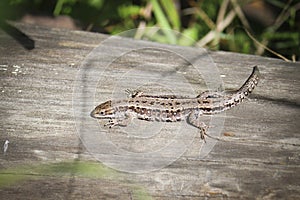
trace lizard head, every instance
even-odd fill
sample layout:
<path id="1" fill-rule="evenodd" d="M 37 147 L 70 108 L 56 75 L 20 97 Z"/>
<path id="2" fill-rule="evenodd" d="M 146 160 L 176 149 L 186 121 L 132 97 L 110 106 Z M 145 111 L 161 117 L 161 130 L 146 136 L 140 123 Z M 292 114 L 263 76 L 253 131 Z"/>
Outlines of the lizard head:
<path id="1" fill-rule="evenodd" d="M 105 102 L 101 104 L 96 107 L 95 108 L 91 113 L 91 117 L 101 119 L 109 118 L 113 118 L 114 114 L 114 108 L 113 110 L 111 101 L 106 101 L 108 102 Z"/>

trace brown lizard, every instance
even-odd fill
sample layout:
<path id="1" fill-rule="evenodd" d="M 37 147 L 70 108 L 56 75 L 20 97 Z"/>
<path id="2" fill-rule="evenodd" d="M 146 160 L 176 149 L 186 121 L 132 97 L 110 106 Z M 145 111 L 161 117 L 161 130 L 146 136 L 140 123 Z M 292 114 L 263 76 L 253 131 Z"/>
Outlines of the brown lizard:
<path id="1" fill-rule="evenodd" d="M 257 65 L 255 66 L 252 73 L 240 89 L 232 93 L 220 92 L 213 92 L 207 91 L 202 93 L 195 98 L 181 97 L 170 95 L 156 96 L 150 95 L 146 95 L 139 91 L 131 93 L 129 99 L 117 100 L 110 100 L 100 104 L 91 113 L 91 117 L 99 119 L 109 119 L 109 122 L 105 126 L 113 127 L 114 126 L 127 126 L 134 117 L 141 120 L 165 122 L 176 122 L 186 120 L 191 125 L 200 129 L 201 139 L 205 139 L 207 126 L 198 118 L 202 115 L 212 115 L 229 109 L 241 103 L 245 97 L 247 97 L 253 90 L 258 83 L 260 75 Z"/>

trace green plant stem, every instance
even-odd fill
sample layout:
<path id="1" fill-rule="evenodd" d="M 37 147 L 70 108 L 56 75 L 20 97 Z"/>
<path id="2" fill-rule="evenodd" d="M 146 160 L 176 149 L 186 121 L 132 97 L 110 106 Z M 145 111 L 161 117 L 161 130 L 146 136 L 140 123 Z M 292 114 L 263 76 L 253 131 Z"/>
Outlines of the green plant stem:
<path id="1" fill-rule="evenodd" d="M 170 43 L 171 44 L 176 44 L 176 38 L 171 29 L 171 27 L 161 8 L 157 0 L 151 0 L 151 2 L 153 7 L 153 11 L 156 18 L 158 22 L 162 29 L 162 30 L 168 39 L 168 40 Z"/>
<path id="2" fill-rule="evenodd" d="M 54 16 L 57 16 L 61 13 L 64 2 L 64 0 L 58 0 L 57 2 L 54 10 L 53 13 Z"/>

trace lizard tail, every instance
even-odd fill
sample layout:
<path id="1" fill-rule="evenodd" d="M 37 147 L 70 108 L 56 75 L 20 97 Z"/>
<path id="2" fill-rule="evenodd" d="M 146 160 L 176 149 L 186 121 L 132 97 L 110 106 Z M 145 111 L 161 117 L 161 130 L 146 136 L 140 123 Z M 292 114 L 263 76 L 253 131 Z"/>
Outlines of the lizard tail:
<path id="1" fill-rule="evenodd" d="M 251 74 L 247 80 L 245 82 L 235 93 L 235 95 L 233 95 L 231 101 L 232 99 L 231 105 L 236 105 L 242 102 L 245 97 L 247 97 L 253 90 L 257 85 L 259 81 L 260 77 L 260 73 L 258 67 L 256 66 L 254 66 Z"/>
<path id="2" fill-rule="evenodd" d="M 255 66 L 254 65 L 253 70 L 250 76 L 249 77 L 237 92 L 238 93 L 243 93 L 244 96 L 248 96 L 253 90 L 256 86 L 257 85 L 260 78 L 260 74 L 259 70 L 257 66 Z"/>

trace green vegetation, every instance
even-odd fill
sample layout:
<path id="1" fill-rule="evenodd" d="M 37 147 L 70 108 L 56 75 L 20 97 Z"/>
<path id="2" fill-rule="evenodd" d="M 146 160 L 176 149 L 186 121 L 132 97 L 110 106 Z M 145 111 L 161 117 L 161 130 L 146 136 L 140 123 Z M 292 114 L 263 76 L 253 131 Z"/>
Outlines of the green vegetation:
<path id="1" fill-rule="evenodd" d="M 139 185 L 127 180 L 125 173 L 118 172 L 105 166 L 98 162 L 85 162 L 77 160 L 73 161 L 69 161 L 54 163 L 35 165 L 25 165 L 7 169 L 0 169 L 0 189 L 14 187 L 15 185 L 24 184 L 28 181 L 33 180 L 39 180 L 48 179 L 49 177 L 54 178 L 61 179 L 73 177 L 77 177 L 79 182 L 81 178 L 98 179 L 102 179 L 130 189 L 132 192 L 132 196 L 136 199 L 152 199 L 148 192 L 145 188 Z"/>
<path id="2" fill-rule="evenodd" d="M 283 56 L 290 60 L 294 60 L 299 59 L 300 51 L 300 38 L 299 34 L 300 30 L 300 16 L 299 11 L 300 7 L 300 3 L 295 0 L 281 1 L 283 0 L 248 0 L 246 1 L 238 0 L 146 0 L 56 0 L 50 1 L 36 0 L 3 0 L 0 4 L 0 19 L 19 19 L 26 14 L 38 14 L 54 16 L 65 15 L 69 16 L 78 22 L 80 27 L 84 30 L 101 32 L 108 34 L 115 34 L 132 29 L 137 29 L 138 36 L 135 38 L 147 38 L 148 34 L 143 27 L 159 27 L 163 30 L 151 35 L 156 41 L 165 43 L 192 46 L 192 45 L 205 47 L 214 50 L 222 50 L 275 57 Z M 169 30 L 174 30 L 182 34 L 175 34 L 176 32 Z M 193 40 L 186 40 L 185 37 L 191 38 Z"/>
<path id="3" fill-rule="evenodd" d="M 99 163 L 87 162 L 82 162 L 77 161 L 73 162 L 64 162 L 49 164 L 21 166 L 16 168 L 4 169 L 0 170 L 0 188 L 3 187 L 8 186 L 19 183 L 19 182 L 24 181 L 31 179 L 39 179 L 50 176 L 55 177 L 68 177 L 73 176 L 89 178 L 101 179 L 107 178 L 113 180 L 117 180 L 120 175 L 115 171 L 104 166 Z"/>

